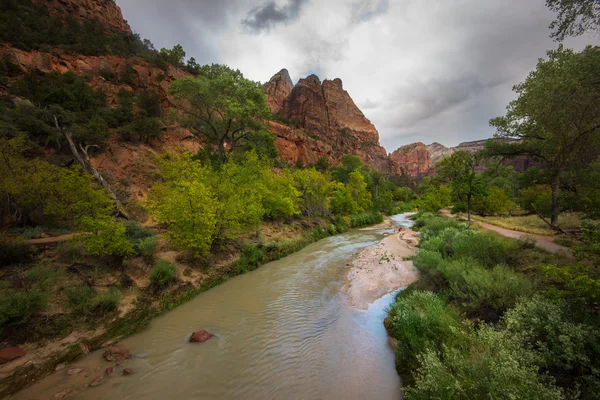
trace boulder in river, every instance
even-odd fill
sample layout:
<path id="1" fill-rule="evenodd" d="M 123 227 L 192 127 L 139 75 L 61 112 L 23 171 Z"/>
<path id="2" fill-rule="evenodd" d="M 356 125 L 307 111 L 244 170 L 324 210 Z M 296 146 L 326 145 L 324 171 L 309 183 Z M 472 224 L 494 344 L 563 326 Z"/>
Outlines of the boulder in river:
<path id="1" fill-rule="evenodd" d="M 98 375 L 89 385 L 89 386 L 94 387 L 99 385 L 105 380 L 105 376 L 101 375 Z"/>
<path id="2" fill-rule="evenodd" d="M 26 355 L 26 354 L 25 350 L 17 346 L 15 346 L 6 348 L 0 350 L 0 364 L 3 364 Z"/>
<path id="3" fill-rule="evenodd" d="M 130 351 L 127 349 L 115 346 L 108 348 L 103 354 L 103 357 L 108 361 L 114 361 L 119 360 L 126 359 L 130 357 Z"/>
<path id="4" fill-rule="evenodd" d="M 214 335 L 210 333 L 205 330 L 200 330 L 193 333 L 192 334 L 190 338 L 190 342 L 195 343 L 202 343 L 214 337 Z"/>

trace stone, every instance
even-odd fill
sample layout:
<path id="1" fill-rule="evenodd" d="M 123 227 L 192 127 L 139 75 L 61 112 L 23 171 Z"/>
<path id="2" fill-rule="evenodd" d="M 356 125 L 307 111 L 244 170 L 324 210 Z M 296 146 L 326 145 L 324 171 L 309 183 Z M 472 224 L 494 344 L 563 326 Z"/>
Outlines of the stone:
<path id="1" fill-rule="evenodd" d="M 108 377 L 112 375 L 113 373 L 113 368 L 111 367 L 107 367 L 105 370 L 105 376 Z"/>
<path id="2" fill-rule="evenodd" d="M 266 97 L 267 105 L 273 114 L 277 114 L 281 109 L 285 100 L 290 94 L 294 86 L 287 69 L 282 69 L 269 80 L 264 86 L 264 90 Z"/>
<path id="3" fill-rule="evenodd" d="M 25 350 L 17 346 L 15 346 L 6 348 L 0 350 L 0 365 L 11 361 L 18 358 L 25 356 L 26 354 Z"/>
<path id="4" fill-rule="evenodd" d="M 435 167 L 427 147 L 424 143 L 418 142 L 403 146 L 402 146 L 389 155 L 390 159 L 394 164 L 394 170 L 391 172 L 398 175 L 406 175 L 417 178 L 435 174 Z"/>
<path id="5" fill-rule="evenodd" d="M 57 393 L 52 396 L 52 400 L 60 400 L 74 395 L 78 393 L 75 389 L 71 388 L 69 388 L 65 390 Z"/>
<path id="6" fill-rule="evenodd" d="M 103 353 L 103 357 L 108 361 L 114 361 L 119 360 L 126 359 L 130 357 L 130 351 L 127 349 L 121 347 L 113 346 L 112 346 Z"/>
<path id="7" fill-rule="evenodd" d="M 83 372 L 83 368 L 73 368 L 75 369 L 71 369 L 67 370 L 67 375 L 70 376 L 79 374 L 82 370 Z"/>
<path id="8" fill-rule="evenodd" d="M 99 385 L 105 380 L 105 376 L 103 375 L 98 375 L 88 386 L 95 387 Z"/>
<path id="9" fill-rule="evenodd" d="M 84 355 L 88 355 L 90 352 L 88 346 L 83 343 L 80 343 L 80 348 L 82 352 Z"/>
<path id="10" fill-rule="evenodd" d="M 134 371 L 130 368 L 124 368 L 123 371 L 123 375 L 130 375 L 134 373 Z"/>
<path id="11" fill-rule="evenodd" d="M 190 338 L 190 342 L 195 343 L 203 343 L 215 336 L 214 335 L 204 330 L 193 332 Z"/>

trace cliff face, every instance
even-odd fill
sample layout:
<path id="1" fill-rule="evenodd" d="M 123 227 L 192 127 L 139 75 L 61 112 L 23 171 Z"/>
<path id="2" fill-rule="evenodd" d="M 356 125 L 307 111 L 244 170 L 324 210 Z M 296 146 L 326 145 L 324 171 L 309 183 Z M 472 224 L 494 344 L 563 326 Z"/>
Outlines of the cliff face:
<path id="1" fill-rule="evenodd" d="M 33 2 L 41 6 L 46 6 L 49 8 L 51 15 L 56 15 L 61 16 L 69 15 L 79 19 L 84 19 L 90 21 L 96 21 L 109 30 L 116 31 L 120 31 L 128 34 L 132 33 L 130 28 L 124 19 L 120 8 L 116 4 L 114 0 L 33 0 Z"/>
<path id="2" fill-rule="evenodd" d="M 419 142 L 400 147 L 389 155 L 390 159 L 394 164 L 394 168 L 393 173 L 401 175 L 408 175 L 412 177 L 418 178 L 429 175 L 433 175 L 435 172 L 435 167 L 427 147 L 424 143 Z"/>
<path id="3" fill-rule="evenodd" d="M 277 135 L 276 143 L 282 159 L 291 164 L 300 158 L 305 163 L 312 163 L 324 156 L 334 164 L 345 154 L 354 154 L 373 167 L 384 172 L 391 172 L 390 163 L 385 150 L 379 143 L 379 135 L 376 129 L 355 104 L 339 79 L 321 81 L 315 74 L 301 80 L 288 92 L 290 80 L 287 71 L 283 70 L 272 78 L 265 86 L 265 93 L 272 112 L 290 121 L 297 129 L 274 123 L 271 124 L 271 132 Z"/>

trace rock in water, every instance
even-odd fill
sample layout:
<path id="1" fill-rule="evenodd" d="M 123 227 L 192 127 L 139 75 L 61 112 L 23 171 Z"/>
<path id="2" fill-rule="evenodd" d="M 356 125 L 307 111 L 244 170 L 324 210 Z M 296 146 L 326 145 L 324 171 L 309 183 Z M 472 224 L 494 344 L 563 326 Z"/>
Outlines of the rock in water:
<path id="1" fill-rule="evenodd" d="M 208 340 L 214 336 L 214 335 L 204 330 L 202 330 L 192 333 L 190 340 L 190 342 L 195 343 L 202 343 Z"/>
<path id="2" fill-rule="evenodd" d="M 119 360 L 126 359 L 130 357 L 130 351 L 127 349 L 119 347 L 113 346 L 108 349 L 103 353 L 103 357 L 108 361 L 114 361 Z"/>
<path id="3" fill-rule="evenodd" d="M 123 371 L 123 375 L 129 375 L 133 374 L 134 371 L 130 368 L 124 368 Z"/>
<path id="4" fill-rule="evenodd" d="M 94 387 L 99 385 L 104 381 L 105 377 L 102 375 L 98 376 L 89 384 L 89 386 Z"/>
<path id="5" fill-rule="evenodd" d="M 14 347 L 3 348 L 5 349 L 0 350 L 0 364 L 3 364 L 26 355 L 26 354 L 25 350 L 17 346 L 12 346 Z"/>

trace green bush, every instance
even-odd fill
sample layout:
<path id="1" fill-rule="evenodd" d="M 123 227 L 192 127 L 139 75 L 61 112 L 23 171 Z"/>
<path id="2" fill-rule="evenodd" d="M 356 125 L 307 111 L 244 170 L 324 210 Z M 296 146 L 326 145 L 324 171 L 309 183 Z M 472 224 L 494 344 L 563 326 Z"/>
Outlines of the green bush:
<path id="1" fill-rule="evenodd" d="M 357 228 L 365 226 L 377 224 L 383 222 L 383 217 L 381 213 L 377 212 L 367 213 L 352 215 L 350 217 L 350 224 L 352 228 Z"/>
<path id="2" fill-rule="evenodd" d="M 460 273 L 460 277 L 450 282 L 452 295 L 463 310 L 470 316 L 493 322 L 498 320 L 506 310 L 513 307 L 521 299 L 532 295 L 533 291 L 532 283 L 526 277 L 507 268 L 499 265 L 490 270 L 482 267 L 472 267 Z"/>
<path id="3" fill-rule="evenodd" d="M 6 233 L 0 232 L 0 265 L 5 266 L 24 263 L 31 262 L 37 252 L 36 248 L 26 243 L 24 239 L 11 236 Z"/>
<path id="4" fill-rule="evenodd" d="M 335 225 L 331 224 L 329 224 L 327 230 L 328 234 L 332 236 L 332 235 L 336 235 L 338 233 L 337 228 Z"/>
<path id="5" fill-rule="evenodd" d="M 577 385 L 581 386 L 582 392 L 586 394 L 598 393 L 599 383 L 589 388 L 589 383 L 593 381 L 600 382 L 600 347 L 598 343 L 599 335 L 596 327 L 573 321 L 570 310 L 564 301 L 553 301 L 538 295 L 528 300 L 520 303 L 513 309 L 508 311 L 503 318 L 503 324 L 508 332 L 519 340 L 523 347 L 535 351 L 536 357 L 536 364 L 546 371 L 550 371 L 557 379 L 558 383 L 566 389 L 572 389 Z"/>
<path id="6" fill-rule="evenodd" d="M 9 326 L 21 324 L 27 322 L 33 314 L 43 311 L 47 308 L 49 295 L 47 293 L 37 290 L 32 291 L 17 293 L 4 293 L 0 300 L 0 334 Z"/>
<path id="7" fill-rule="evenodd" d="M 86 245 L 83 241 L 77 240 L 68 240 L 57 245 L 55 252 L 59 257 L 59 258 L 65 262 L 73 263 L 80 262 L 83 260 L 87 253 Z"/>
<path id="8" fill-rule="evenodd" d="M 398 371 L 402 374 L 404 378 L 409 378 L 419 365 L 418 356 L 428 350 L 437 351 L 441 350 L 444 345 L 460 339 L 461 324 L 459 314 L 448 308 L 444 300 L 432 292 L 420 291 L 414 291 L 407 295 L 400 294 L 394 303 L 390 306 L 385 324 L 389 335 L 398 341 L 398 345 L 396 349 L 396 359 Z"/>
<path id="9" fill-rule="evenodd" d="M 163 260 L 157 260 L 152 270 L 149 278 L 151 283 L 159 287 L 164 287 L 168 285 L 175 279 L 176 275 L 176 268 L 172 264 L 167 261 Z"/>
<path id="10" fill-rule="evenodd" d="M 455 236 L 452 243 L 452 252 L 455 257 L 471 257 L 475 259 L 482 265 L 489 268 L 499 264 L 511 265 L 517 261 L 522 244 L 517 240 L 508 238 L 500 237 L 492 233 L 486 232 L 475 233 L 472 231 L 465 231 L 463 234 Z"/>
<path id="11" fill-rule="evenodd" d="M 527 399 L 533 400 L 544 399 L 562 399 L 561 392 L 544 376 L 538 375 L 538 371 L 533 362 L 534 357 L 532 353 L 520 347 L 519 342 L 509 335 L 489 327 L 481 327 L 478 331 L 472 331 L 463 346 L 445 346 L 441 352 L 428 349 L 419 358 L 420 365 L 415 372 L 415 382 L 404 389 L 406 400 L 419 399 Z"/>
<path id="12" fill-rule="evenodd" d="M 151 261 L 156 251 L 157 245 L 157 240 L 156 236 L 149 236 L 138 241 L 137 248 L 139 254 L 147 261 Z"/>
<path id="13" fill-rule="evenodd" d="M 247 244 L 243 244 L 240 259 L 236 263 L 234 267 L 234 271 L 238 274 L 244 273 L 255 269 L 265 262 L 266 256 L 264 252 L 255 245 Z M 277 247 L 277 243 L 273 242 L 267 245 L 267 249 L 272 250 Z"/>
<path id="14" fill-rule="evenodd" d="M 103 293 L 98 294 L 89 286 L 75 286 L 67 289 L 65 293 L 68 305 L 74 314 L 82 317 L 97 316 L 102 316 L 113 311 L 117 310 L 120 300 L 120 292 L 115 288 L 111 288 Z"/>

